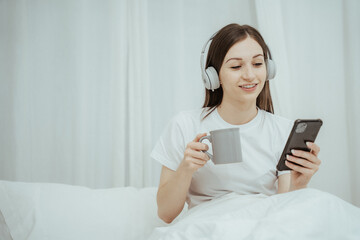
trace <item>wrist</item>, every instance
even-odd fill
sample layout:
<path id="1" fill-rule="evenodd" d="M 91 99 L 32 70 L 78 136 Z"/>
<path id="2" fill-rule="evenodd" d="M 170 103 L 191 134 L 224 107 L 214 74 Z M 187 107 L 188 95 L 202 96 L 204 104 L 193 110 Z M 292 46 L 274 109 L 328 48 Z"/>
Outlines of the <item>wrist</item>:
<path id="1" fill-rule="evenodd" d="M 179 176 L 186 177 L 190 177 L 191 179 L 194 172 L 191 168 L 189 168 L 183 164 L 181 164 L 178 168 L 176 172 Z"/>

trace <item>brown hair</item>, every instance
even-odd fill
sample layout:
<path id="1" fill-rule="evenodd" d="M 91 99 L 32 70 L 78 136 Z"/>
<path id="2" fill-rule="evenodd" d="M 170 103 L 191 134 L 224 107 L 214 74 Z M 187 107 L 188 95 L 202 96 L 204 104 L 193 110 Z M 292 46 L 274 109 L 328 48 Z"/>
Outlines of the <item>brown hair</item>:
<path id="1" fill-rule="evenodd" d="M 212 66 L 216 69 L 217 73 L 219 73 L 224 59 L 229 49 L 236 43 L 250 37 L 257 41 L 263 50 L 264 58 L 265 59 L 271 58 L 271 54 L 264 40 L 259 32 L 254 28 L 248 25 L 241 25 L 233 23 L 226 26 L 219 30 L 214 37 L 210 45 L 206 60 L 205 69 L 210 66 Z M 209 113 L 201 120 L 203 120 L 221 104 L 223 96 L 223 90 L 221 86 L 213 91 L 205 88 L 206 94 L 204 103 L 202 108 L 209 107 L 208 111 Z M 271 113 L 274 113 L 273 105 L 269 85 L 269 81 L 265 81 L 264 87 L 263 88 L 256 100 L 256 104 L 259 108 Z"/>

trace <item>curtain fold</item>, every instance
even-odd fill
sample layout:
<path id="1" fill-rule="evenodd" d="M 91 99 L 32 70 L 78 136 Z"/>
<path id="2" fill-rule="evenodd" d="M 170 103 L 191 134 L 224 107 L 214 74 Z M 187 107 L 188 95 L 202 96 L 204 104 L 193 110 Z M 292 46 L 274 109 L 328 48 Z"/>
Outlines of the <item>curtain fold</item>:
<path id="1" fill-rule="evenodd" d="M 360 1 L 354 0 L 343 0 L 343 6 L 344 28 L 343 35 L 345 39 L 344 44 L 344 59 L 345 73 L 344 77 L 346 86 L 345 96 L 346 95 L 347 123 L 347 132 L 349 140 L 348 150 L 349 152 L 351 184 L 350 185 L 353 192 L 352 199 L 357 206 L 360 206 L 360 178 L 359 174 L 360 168 L 360 125 L 359 127 L 360 119 L 360 97 L 359 93 L 360 89 L 360 80 L 359 82 L 360 70 L 359 66 L 360 60 Z"/>
<path id="2" fill-rule="evenodd" d="M 129 166 L 129 183 L 133 186 L 151 186 L 151 171 L 150 154 L 151 146 L 150 137 L 151 133 L 150 128 L 150 88 L 148 63 L 149 59 L 148 52 L 148 45 L 147 12 L 148 10 L 146 1 L 129 1 L 128 14 L 128 19 L 129 25 L 128 30 L 128 48 L 129 52 L 128 57 L 128 62 L 129 66 L 128 70 L 129 77 L 127 83 L 129 84 L 128 91 L 130 101 L 128 105 L 128 121 L 129 133 L 128 138 L 129 154 L 128 158 Z"/>

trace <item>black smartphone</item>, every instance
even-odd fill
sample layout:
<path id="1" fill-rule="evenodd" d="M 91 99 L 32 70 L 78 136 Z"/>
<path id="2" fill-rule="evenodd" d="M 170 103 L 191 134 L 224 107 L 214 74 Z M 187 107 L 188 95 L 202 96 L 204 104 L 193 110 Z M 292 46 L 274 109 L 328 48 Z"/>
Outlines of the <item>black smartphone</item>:
<path id="1" fill-rule="evenodd" d="M 321 119 L 296 119 L 294 123 L 293 127 L 288 138 L 285 146 L 277 165 L 277 170 L 279 171 L 288 170 L 292 170 L 285 165 L 286 156 L 287 154 L 292 156 L 291 151 L 292 149 L 299 150 L 310 152 L 310 149 L 307 147 L 306 142 L 314 142 L 321 127 L 323 123 Z M 297 165 L 299 164 L 292 162 Z"/>

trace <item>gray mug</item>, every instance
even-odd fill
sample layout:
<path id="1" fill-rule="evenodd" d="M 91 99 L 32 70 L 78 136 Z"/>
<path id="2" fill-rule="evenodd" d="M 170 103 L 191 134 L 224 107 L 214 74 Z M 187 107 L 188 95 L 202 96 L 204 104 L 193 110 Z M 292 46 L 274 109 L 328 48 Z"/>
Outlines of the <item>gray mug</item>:
<path id="1" fill-rule="evenodd" d="M 240 128 L 228 128 L 226 129 L 222 129 L 210 131 L 210 135 L 204 136 L 198 141 L 201 142 L 206 139 L 209 140 L 212 145 L 213 155 L 203 149 L 202 151 L 207 154 L 212 161 L 216 164 L 221 164 L 232 163 L 243 162 L 240 135 Z"/>

